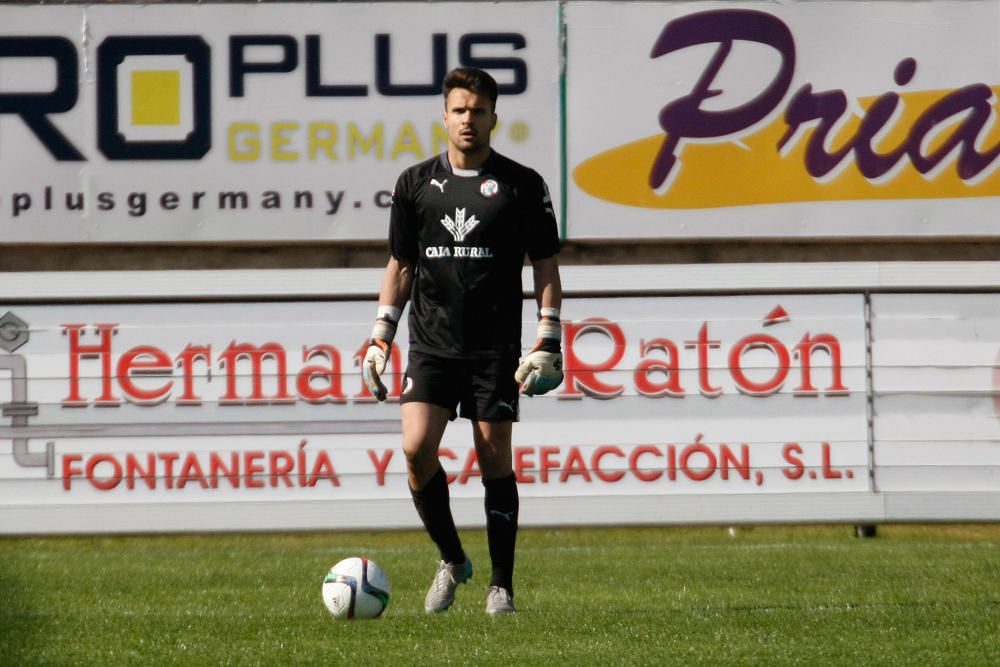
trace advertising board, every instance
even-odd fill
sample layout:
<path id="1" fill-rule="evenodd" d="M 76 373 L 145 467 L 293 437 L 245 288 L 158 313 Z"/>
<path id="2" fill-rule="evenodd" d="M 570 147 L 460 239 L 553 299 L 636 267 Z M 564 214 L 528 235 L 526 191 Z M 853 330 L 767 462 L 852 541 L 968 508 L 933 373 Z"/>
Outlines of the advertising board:
<path id="1" fill-rule="evenodd" d="M 560 202 L 558 22 L 557 3 L 397 3 L 282 4 L 4 6 L 0 10 L 5 33 L 0 38 L 0 232 L 4 243 L 69 243 L 384 240 L 392 191 L 401 170 L 444 151 L 442 81 L 448 69 L 476 65 L 490 71 L 500 84 L 499 123 L 493 137 L 496 150 L 533 167 L 546 178 L 556 203 Z"/>
<path id="2" fill-rule="evenodd" d="M 997 2 L 873 2 L 570 2 L 567 6 L 568 237 L 574 239 L 996 236 L 1000 155 L 995 122 L 1000 65 L 986 54 L 993 52 L 1000 6 Z"/>
<path id="3" fill-rule="evenodd" d="M 327 302 L 49 305 L 1 307 L 5 354 L 0 354 L 0 395 L 6 421 L 0 432 L 12 445 L 0 458 L 0 532 L 16 531 L 16 510 L 59 509 L 63 520 L 50 529 L 100 524 L 107 511 L 158 507 L 178 529 L 205 527 L 197 507 L 253 511 L 258 529 L 287 528 L 288 515 L 256 513 L 304 502 L 327 510 L 305 527 L 347 527 L 360 520 L 355 508 L 394 502 L 402 511 L 368 519 L 371 528 L 417 525 L 410 511 L 397 415 L 408 339 L 402 327 L 390 363 L 390 401 L 376 404 L 364 387 L 357 367 L 371 324 L 371 302 Z M 581 497 L 636 503 L 642 521 L 695 521 L 698 515 L 667 516 L 647 509 L 658 497 L 743 497 L 864 493 L 870 491 L 863 302 L 859 295 L 795 296 L 568 299 L 564 305 L 566 381 L 554 394 L 521 399 L 521 421 L 514 430 L 514 463 L 529 524 L 592 520 L 585 503 L 553 514 L 542 501 L 574 502 Z M 461 419 L 447 429 L 440 453 L 457 503 L 480 503 L 482 488 L 469 428 Z M 534 302 L 525 302 L 523 341 L 534 333 Z"/>

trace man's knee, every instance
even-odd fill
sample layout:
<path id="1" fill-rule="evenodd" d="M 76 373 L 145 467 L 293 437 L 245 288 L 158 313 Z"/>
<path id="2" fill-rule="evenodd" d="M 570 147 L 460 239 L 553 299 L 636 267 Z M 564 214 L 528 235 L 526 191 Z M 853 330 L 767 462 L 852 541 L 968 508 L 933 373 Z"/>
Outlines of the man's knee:
<path id="1" fill-rule="evenodd" d="M 436 469 L 437 457 L 436 447 L 419 445 L 411 447 L 404 447 L 404 454 L 406 458 L 407 465 L 409 469 L 425 469 L 430 467 Z"/>
<path id="2" fill-rule="evenodd" d="M 512 473 L 512 458 L 510 440 L 504 437 L 494 438 L 481 437 L 476 439 L 477 462 L 485 479 L 507 476 Z"/>

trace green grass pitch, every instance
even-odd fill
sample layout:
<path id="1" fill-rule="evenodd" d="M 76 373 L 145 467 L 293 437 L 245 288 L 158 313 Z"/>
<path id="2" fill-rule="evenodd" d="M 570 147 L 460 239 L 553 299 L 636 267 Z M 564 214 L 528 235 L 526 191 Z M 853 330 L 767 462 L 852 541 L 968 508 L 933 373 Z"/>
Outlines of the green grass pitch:
<path id="1" fill-rule="evenodd" d="M 883 526 L 875 539 L 854 539 L 850 526 L 738 528 L 732 536 L 725 528 L 670 528 L 523 530 L 520 535 L 515 600 L 521 611 L 514 617 L 488 618 L 483 610 L 489 568 L 483 531 L 462 532 L 477 572 L 471 584 L 460 587 L 454 608 L 431 618 L 422 613 L 422 598 L 435 568 L 435 553 L 424 536 L 415 532 L 19 539 L 0 539 L 0 665 L 439 665 L 608 665 L 612 664 L 995 665 L 1000 659 L 1000 525 L 971 526 Z M 329 616 L 320 597 L 321 581 L 332 563 L 355 554 L 377 559 L 391 577 L 394 595 L 382 620 L 338 622 Z"/>

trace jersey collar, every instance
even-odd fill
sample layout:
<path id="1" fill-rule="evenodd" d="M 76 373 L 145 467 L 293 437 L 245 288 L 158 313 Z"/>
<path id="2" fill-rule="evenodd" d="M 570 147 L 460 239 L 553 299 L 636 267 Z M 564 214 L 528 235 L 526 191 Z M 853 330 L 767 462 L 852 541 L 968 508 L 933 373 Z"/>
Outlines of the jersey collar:
<path id="1" fill-rule="evenodd" d="M 476 170 L 458 170 L 463 173 L 456 173 L 455 168 L 451 165 L 447 155 L 447 151 L 440 154 L 439 161 L 442 167 L 449 173 L 459 176 L 473 176 L 480 175 L 489 171 L 496 160 L 497 153 L 491 149 L 490 153 L 480 168 Z"/>

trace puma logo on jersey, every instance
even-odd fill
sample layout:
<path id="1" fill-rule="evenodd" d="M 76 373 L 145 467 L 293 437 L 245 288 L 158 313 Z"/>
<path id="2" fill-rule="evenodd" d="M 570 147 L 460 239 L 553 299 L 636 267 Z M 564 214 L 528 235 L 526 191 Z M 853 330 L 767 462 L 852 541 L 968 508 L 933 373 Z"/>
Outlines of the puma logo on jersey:
<path id="1" fill-rule="evenodd" d="M 441 193 L 443 193 L 445 184 L 448 182 L 448 179 L 443 179 L 445 180 L 440 182 L 436 179 L 431 179 L 430 184 L 433 186 L 438 187 Z"/>
<path id="2" fill-rule="evenodd" d="M 460 209 L 456 208 L 454 220 L 448 214 L 440 221 L 445 228 L 451 233 L 456 243 L 463 242 L 467 234 L 478 225 L 480 221 L 473 215 L 466 219 L 466 209 Z"/>

